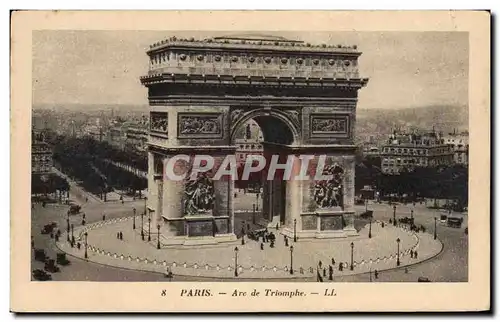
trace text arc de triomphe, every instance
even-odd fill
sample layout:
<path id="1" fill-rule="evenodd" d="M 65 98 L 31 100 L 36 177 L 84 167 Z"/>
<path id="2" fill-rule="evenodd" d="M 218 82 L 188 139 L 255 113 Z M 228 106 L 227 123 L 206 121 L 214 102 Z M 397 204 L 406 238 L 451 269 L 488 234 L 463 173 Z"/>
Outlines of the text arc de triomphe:
<path id="1" fill-rule="evenodd" d="M 361 54 L 355 46 L 312 45 L 283 38 L 257 35 L 252 37 L 244 36 L 219 37 L 201 40 L 169 38 L 151 45 L 147 53 L 150 62 L 148 75 L 141 78 L 141 83 L 147 87 L 150 107 L 150 127 L 148 145 L 148 215 L 160 226 L 164 243 L 185 244 L 194 240 L 209 243 L 234 240 L 234 182 L 226 180 L 213 181 L 208 178 L 201 178 L 197 182 L 166 180 L 163 169 L 170 158 L 180 154 L 203 154 L 213 156 L 217 162 L 235 153 L 234 136 L 237 129 L 249 119 L 255 119 L 260 126 L 264 134 L 265 154 L 300 155 L 326 155 L 329 168 L 340 176 L 333 185 L 309 181 L 269 181 L 264 184 L 264 198 L 263 215 L 269 225 L 280 224 L 282 233 L 291 237 L 294 233 L 300 238 L 326 238 L 343 237 L 356 234 L 353 224 L 354 208 L 354 133 L 358 92 L 369 80 L 359 77 L 358 59 Z M 177 162 L 175 166 L 188 169 L 190 165 Z M 332 186 L 336 195 L 341 194 L 341 198 L 333 198 Z M 313 160 L 309 166 L 316 166 Z"/>

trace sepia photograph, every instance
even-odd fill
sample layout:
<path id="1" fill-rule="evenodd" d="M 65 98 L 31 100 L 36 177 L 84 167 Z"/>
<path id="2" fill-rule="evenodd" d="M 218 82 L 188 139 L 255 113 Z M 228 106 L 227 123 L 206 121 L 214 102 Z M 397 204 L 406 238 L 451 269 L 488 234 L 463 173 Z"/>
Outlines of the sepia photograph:
<path id="1" fill-rule="evenodd" d="M 30 106 L 24 106 L 24 136 L 28 141 L 31 169 L 18 169 L 29 182 L 29 199 L 23 196 L 25 229 L 30 232 L 30 258 L 22 277 L 41 287 L 66 282 L 93 282 L 154 282 L 161 282 L 161 297 L 170 294 L 169 285 L 180 285 L 177 297 L 247 296 L 237 286 L 260 282 L 262 297 L 294 298 L 339 296 L 336 282 L 347 288 L 368 283 L 399 286 L 404 285 L 467 285 L 471 278 L 469 225 L 489 235 L 489 213 L 471 203 L 470 171 L 474 161 L 468 146 L 489 150 L 488 138 L 470 137 L 472 113 L 479 107 L 471 104 L 471 34 L 466 30 L 345 30 L 269 29 L 131 28 L 33 28 L 29 45 L 31 72 Z M 207 281 L 232 286 L 224 292 L 201 286 Z M 489 191 L 484 188 L 482 201 L 489 205 Z M 302 290 L 303 285 L 320 286 L 317 291 Z M 197 282 L 188 287 L 176 282 Z"/>

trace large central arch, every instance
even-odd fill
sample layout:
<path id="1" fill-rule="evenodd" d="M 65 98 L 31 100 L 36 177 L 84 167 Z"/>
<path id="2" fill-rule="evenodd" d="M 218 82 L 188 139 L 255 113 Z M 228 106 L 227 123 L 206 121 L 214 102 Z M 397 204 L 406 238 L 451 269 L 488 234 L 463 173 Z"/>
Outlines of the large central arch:
<path id="1" fill-rule="evenodd" d="M 150 71 L 140 80 L 148 89 L 151 114 L 148 155 L 149 161 L 148 190 L 148 214 L 172 243 L 183 243 L 232 240 L 234 236 L 234 182 L 221 180 L 216 182 L 204 179 L 197 184 L 168 180 L 162 172 L 168 160 L 179 154 L 209 154 L 219 162 L 227 156 L 235 154 L 234 135 L 240 125 L 253 118 L 263 130 L 266 152 L 287 156 L 291 155 L 300 166 L 300 154 L 325 155 L 327 168 L 335 174 L 335 180 L 323 183 L 312 180 L 287 182 L 284 194 L 275 183 L 265 185 L 264 198 L 268 200 L 264 215 L 271 226 L 277 221 L 284 225 L 283 234 L 304 237 L 343 237 L 356 232 L 353 226 L 354 204 L 354 133 L 357 93 L 368 81 L 358 76 L 357 59 L 361 54 L 356 47 L 332 46 L 312 46 L 299 41 L 290 41 L 282 38 L 233 36 L 201 40 L 171 38 L 152 45 L 147 53 L 150 59 Z M 210 193 L 210 204 L 200 208 L 186 203 L 195 184 L 199 185 L 205 193 Z M 309 167 L 313 168 L 317 165 L 312 161 Z M 185 163 L 184 170 L 191 166 Z"/>

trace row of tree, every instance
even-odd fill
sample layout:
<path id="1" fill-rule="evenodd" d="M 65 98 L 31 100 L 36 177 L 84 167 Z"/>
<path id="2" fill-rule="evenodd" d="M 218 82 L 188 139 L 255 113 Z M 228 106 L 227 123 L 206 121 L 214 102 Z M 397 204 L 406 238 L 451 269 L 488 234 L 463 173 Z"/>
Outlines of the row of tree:
<path id="1" fill-rule="evenodd" d="M 31 195 L 46 196 L 50 194 L 59 193 L 59 197 L 61 197 L 69 192 L 69 184 L 66 179 L 62 178 L 55 174 L 42 174 L 44 175 L 36 174 L 32 174 L 31 187 Z"/>
<path id="2" fill-rule="evenodd" d="M 412 169 L 403 169 L 399 175 L 393 175 L 383 174 L 380 167 L 376 159 L 366 159 L 356 165 L 355 185 L 357 193 L 366 185 L 374 186 L 380 193 L 381 197 L 392 195 L 401 196 L 406 195 L 410 199 L 428 198 L 439 199 L 451 199 L 456 201 L 456 203 L 462 207 L 467 205 L 468 201 L 468 167 L 460 164 L 456 164 L 448 166 L 428 167 L 416 167 Z"/>
<path id="3" fill-rule="evenodd" d="M 62 172 L 79 181 L 84 189 L 105 199 L 106 193 L 112 191 L 114 188 L 122 190 L 143 190 L 147 185 L 147 180 L 110 163 L 109 160 L 121 162 L 136 167 L 141 163 L 140 158 L 132 153 L 127 160 L 124 155 L 127 152 L 118 150 L 104 142 L 99 142 L 89 138 L 60 137 L 53 145 L 54 152 L 53 157 L 54 161 L 58 166 Z"/>

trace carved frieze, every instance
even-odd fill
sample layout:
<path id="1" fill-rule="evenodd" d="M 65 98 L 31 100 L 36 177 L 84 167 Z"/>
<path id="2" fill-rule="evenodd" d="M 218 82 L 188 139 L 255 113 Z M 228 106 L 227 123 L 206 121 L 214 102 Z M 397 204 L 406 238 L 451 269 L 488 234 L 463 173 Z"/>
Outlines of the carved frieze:
<path id="1" fill-rule="evenodd" d="M 156 112 L 151 112 L 150 115 L 150 131 L 155 132 L 161 133 L 167 135 L 168 133 L 168 113 Z"/>
<path id="2" fill-rule="evenodd" d="M 320 209 L 326 209 L 330 208 L 339 207 L 343 208 L 343 180 L 344 172 L 343 168 L 337 164 L 333 164 L 325 167 L 323 174 L 334 176 L 329 180 L 316 181 L 314 188 L 313 197 L 316 204 Z"/>
<path id="3" fill-rule="evenodd" d="M 185 182 L 185 186 L 183 200 L 183 210 L 184 216 L 191 216 L 212 214 L 213 206 L 214 206 L 215 194 L 213 180 L 205 173 L 199 173 L 195 181 L 188 178 Z"/>
<path id="4" fill-rule="evenodd" d="M 311 137 L 325 136 L 334 137 L 348 137 L 350 124 L 349 115 L 316 115 L 312 114 L 310 120 L 310 125 Z"/>
<path id="5" fill-rule="evenodd" d="M 223 123 L 223 114 L 219 113 L 205 113 L 201 114 L 185 113 L 178 113 L 178 135 L 180 138 L 185 137 L 207 137 L 205 138 L 214 137 L 222 137 Z"/>

